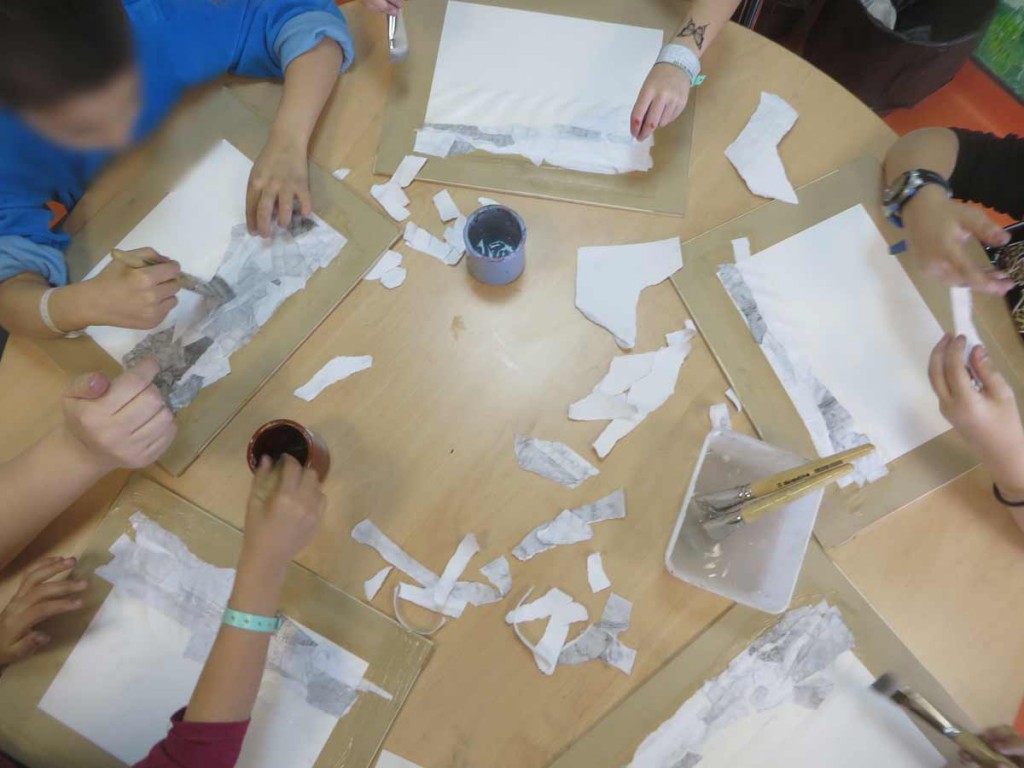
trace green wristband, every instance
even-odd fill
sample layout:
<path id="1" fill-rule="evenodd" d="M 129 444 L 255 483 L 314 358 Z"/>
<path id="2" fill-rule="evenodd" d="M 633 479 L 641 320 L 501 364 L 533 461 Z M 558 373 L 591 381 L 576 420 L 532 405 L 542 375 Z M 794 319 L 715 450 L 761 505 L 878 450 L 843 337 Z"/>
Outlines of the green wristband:
<path id="1" fill-rule="evenodd" d="M 282 623 L 282 619 L 280 615 L 269 617 L 256 615 L 227 608 L 224 613 L 222 620 L 222 624 L 240 629 L 270 634 L 277 633 Z"/>

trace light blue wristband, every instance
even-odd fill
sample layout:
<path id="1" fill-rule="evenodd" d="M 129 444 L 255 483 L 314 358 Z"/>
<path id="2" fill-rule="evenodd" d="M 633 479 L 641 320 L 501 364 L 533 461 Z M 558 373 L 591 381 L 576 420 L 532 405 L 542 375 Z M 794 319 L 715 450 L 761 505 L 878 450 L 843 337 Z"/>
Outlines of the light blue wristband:
<path id="1" fill-rule="evenodd" d="M 261 616 L 226 608 L 221 622 L 228 626 L 261 633 L 273 634 L 278 631 L 282 623 L 282 619 L 279 614 L 272 617 Z"/>

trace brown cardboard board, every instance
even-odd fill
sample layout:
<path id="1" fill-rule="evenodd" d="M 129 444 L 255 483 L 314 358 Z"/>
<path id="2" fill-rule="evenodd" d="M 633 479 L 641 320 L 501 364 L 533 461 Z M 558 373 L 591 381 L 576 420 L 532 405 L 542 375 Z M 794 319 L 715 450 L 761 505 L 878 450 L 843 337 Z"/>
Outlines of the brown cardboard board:
<path id="1" fill-rule="evenodd" d="M 682 216 L 687 209 L 689 164 L 695 108 L 699 89 L 693 89 L 687 109 L 675 123 L 658 131 L 652 154 L 654 166 L 649 172 L 614 175 L 589 174 L 546 166 L 537 167 L 524 158 L 491 155 L 481 152 L 445 158 L 431 157 L 418 177 L 430 181 L 557 200 Z M 405 155 L 412 153 L 417 129 L 423 126 L 448 0 L 417 0 L 404 8 L 410 51 L 408 59 L 392 67 L 391 88 L 374 173 L 390 176 Z M 671 3 L 628 3 L 604 0 L 501 0 L 502 7 L 663 29 L 669 37 L 675 34 L 685 21 L 688 8 Z"/>
<path id="2" fill-rule="evenodd" d="M 54 640 L 44 651 L 8 669 L 0 682 L 0 744 L 16 759 L 34 768 L 113 768 L 121 762 L 36 707 L 112 588 L 108 582 L 92 575 L 96 568 L 110 560 L 109 548 L 120 535 L 130 529 L 129 517 L 138 510 L 180 537 L 197 557 L 221 567 L 234 567 L 242 546 L 242 533 L 141 475 L 133 475 L 80 557 L 76 574 L 91 580 L 83 609 L 51 621 L 47 628 Z M 394 695 L 392 702 L 373 695 L 363 695 L 348 714 L 338 722 L 314 768 L 365 768 L 369 766 L 432 652 L 433 643 L 406 630 L 371 607 L 332 586 L 294 562 L 289 569 L 281 603 L 282 612 L 369 662 L 368 679 Z"/>
<path id="3" fill-rule="evenodd" d="M 205 389 L 177 416 L 178 436 L 159 463 L 172 474 L 180 475 L 256 392 L 352 290 L 379 255 L 398 239 L 398 230 L 388 218 L 320 167 L 310 164 L 310 186 L 316 213 L 349 239 L 344 249 L 327 268 L 316 273 L 302 292 L 285 302 L 257 336 L 231 357 L 232 374 Z M 173 189 L 178 180 L 217 142 L 225 138 L 250 158 L 257 158 L 267 137 L 268 125 L 224 88 L 210 92 L 200 103 L 181 113 L 142 149 L 150 161 L 145 171 L 134 179 L 78 231 L 66 255 L 72 281 L 80 279 Z M 100 370 L 115 376 L 121 367 L 88 337 L 39 341 L 40 346 L 69 374 Z"/>
<path id="4" fill-rule="evenodd" d="M 763 631 L 780 619 L 737 604 L 679 652 L 622 702 L 553 761 L 548 768 L 619 768 L 629 764 L 638 745 L 708 680 L 716 676 Z M 855 637 L 855 654 L 873 674 L 894 673 L 903 685 L 921 693 L 955 721 L 970 728 L 970 722 L 950 696 L 872 608 L 817 543 L 811 542 L 792 607 L 816 603 L 823 599 L 840 609 L 845 622 Z M 956 750 L 945 740 L 922 728 L 923 732 L 942 753 L 956 765 Z"/>
<path id="5" fill-rule="evenodd" d="M 880 206 L 881 170 L 876 160 L 863 158 L 799 190 L 800 206 L 773 201 L 684 244 L 684 268 L 671 278 L 732 387 L 736 390 L 755 429 L 764 440 L 805 456 L 815 455 L 809 434 L 792 403 L 717 277 L 717 265 L 733 261 L 731 239 L 747 236 L 755 253 L 861 202 L 891 244 L 901 240 L 901 234 L 885 220 Z M 952 429 L 890 464 L 888 476 L 859 489 L 854 486 L 841 490 L 833 486 L 826 493 L 814 533 L 826 547 L 838 546 L 868 525 L 963 474 L 979 463 L 960 437 Z M 1008 312 L 1000 298 L 975 296 L 975 322 L 992 358 L 1019 395 L 1024 394 L 1024 353 Z M 943 328 L 953 331 L 948 287 L 922 274 L 916 263 L 906 254 L 898 258 Z M 985 258 L 979 246 L 976 258 Z"/>

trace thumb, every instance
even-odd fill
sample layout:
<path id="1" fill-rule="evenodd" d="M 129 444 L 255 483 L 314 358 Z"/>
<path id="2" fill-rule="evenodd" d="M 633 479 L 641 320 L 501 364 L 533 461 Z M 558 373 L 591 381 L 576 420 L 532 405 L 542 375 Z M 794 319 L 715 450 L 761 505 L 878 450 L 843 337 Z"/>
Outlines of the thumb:
<path id="1" fill-rule="evenodd" d="M 98 371 L 76 377 L 68 387 L 63 395 L 67 398 L 85 400 L 95 400 L 103 396 L 108 391 L 110 383 L 106 376 Z"/>
<path id="2" fill-rule="evenodd" d="M 984 346 L 979 345 L 972 350 L 969 356 L 969 361 L 979 380 L 985 392 L 991 397 L 1000 398 L 1006 397 L 1013 398 L 1013 393 L 1009 386 L 992 362 Z"/>
<path id="3" fill-rule="evenodd" d="M 975 207 L 964 206 L 959 222 L 966 235 L 972 235 L 985 245 L 992 246 L 1001 246 L 1009 242 L 1010 235 L 1004 230 L 983 211 Z"/>

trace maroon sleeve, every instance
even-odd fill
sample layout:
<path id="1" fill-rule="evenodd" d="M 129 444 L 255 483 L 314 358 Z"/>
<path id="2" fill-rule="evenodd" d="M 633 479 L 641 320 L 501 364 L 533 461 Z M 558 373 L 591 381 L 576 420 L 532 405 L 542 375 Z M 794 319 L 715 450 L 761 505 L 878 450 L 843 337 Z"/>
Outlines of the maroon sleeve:
<path id="1" fill-rule="evenodd" d="M 232 723 L 210 723 L 188 722 L 183 720 L 185 709 L 176 712 L 171 719 L 172 726 L 166 739 L 156 745 L 145 759 L 132 768 L 235 768 L 249 724 L 249 720 Z"/>

